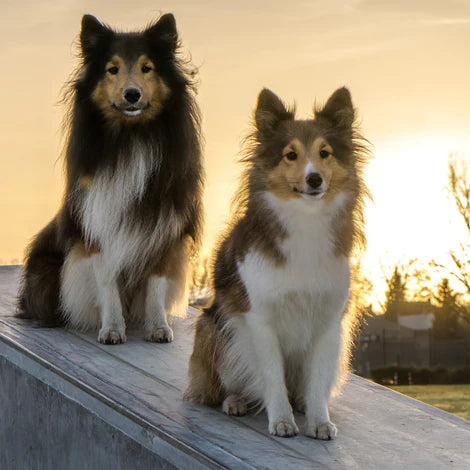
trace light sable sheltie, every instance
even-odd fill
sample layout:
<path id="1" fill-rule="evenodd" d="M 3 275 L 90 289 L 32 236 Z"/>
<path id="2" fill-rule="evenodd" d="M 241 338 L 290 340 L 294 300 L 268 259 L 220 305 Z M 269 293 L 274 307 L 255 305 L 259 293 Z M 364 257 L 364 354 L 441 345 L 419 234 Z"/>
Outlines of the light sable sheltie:
<path id="1" fill-rule="evenodd" d="M 90 15 L 83 16 L 80 35 L 81 63 L 66 94 L 70 107 L 67 123 L 68 135 L 65 154 L 66 188 L 63 203 L 56 216 L 34 239 L 27 250 L 19 299 L 19 316 L 35 320 L 46 326 L 66 325 L 81 330 L 98 330 L 98 340 L 106 345 L 126 342 L 126 325 L 133 322 L 144 326 L 148 341 L 169 342 L 174 338 L 166 316 L 179 309 L 185 312 L 186 272 L 189 254 L 201 236 L 201 197 L 203 174 L 201 158 L 199 115 L 192 88 L 191 77 L 178 55 L 179 42 L 174 16 L 167 14 L 141 32 L 116 32 Z"/>
<path id="2" fill-rule="evenodd" d="M 316 110 L 314 120 L 295 120 L 293 110 L 287 108 L 277 96 L 265 88 L 260 94 L 255 112 L 255 129 L 244 161 L 247 166 L 236 202 L 235 219 L 217 251 L 213 276 L 215 293 L 214 303 L 197 318 L 194 348 L 190 361 L 187 399 L 210 405 L 222 404 L 223 411 L 230 415 L 244 415 L 250 405 L 262 405 L 267 411 L 270 434 L 287 437 L 298 434 L 292 407 L 306 413 L 306 435 L 320 439 L 333 439 L 338 431 L 329 418 L 328 402 L 334 390 L 339 387 L 348 363 L 350 336 L 350 259 L 354 248 L 364 245 L 363 224 L 363 206 L 367 191 L 363 183 L 362 170 L 367 154 L 367 143 L 356 131 L 354 110 L 349 91 L 342 87 L 331 96 L 324 107 Z"/>

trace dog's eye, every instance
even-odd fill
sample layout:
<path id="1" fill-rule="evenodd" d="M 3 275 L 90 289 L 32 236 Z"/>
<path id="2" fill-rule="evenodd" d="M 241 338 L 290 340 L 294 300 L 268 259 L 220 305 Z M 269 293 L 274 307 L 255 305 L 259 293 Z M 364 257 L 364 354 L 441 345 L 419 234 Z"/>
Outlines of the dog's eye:
<path id="1" fill-rule="evenodd" d="M 330 154 L 331 153 L 327 150 L 324 149 L 320 151 L 320 154 L 321 158 L 327 158 Z"/>
<path id="2" fill-rule="evenodd" d="M 119 69 L 117 66 L 113 66 L 109 68 L 108 71 L 110 74 L 115 75 L 118 73 Z"/>
<path id="3" fill-rule="evenodd" d="M 143 65 L 141 69 L 143 73 L 149 73 L 152 69 L 152 68 L 146 65 Z"/>
<path id="4" fill-rule="evenodd" d="M 297 157 L 297 153 L 293 151 L 289 152 L 284 156 L 287 158 L 287 159 L 292 161 L 296 159 Z"/>

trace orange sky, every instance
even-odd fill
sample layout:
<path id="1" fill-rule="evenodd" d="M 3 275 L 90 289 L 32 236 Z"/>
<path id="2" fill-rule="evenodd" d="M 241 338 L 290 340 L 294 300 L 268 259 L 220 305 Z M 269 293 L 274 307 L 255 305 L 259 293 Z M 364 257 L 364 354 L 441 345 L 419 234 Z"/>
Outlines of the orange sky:
<path id="1" fill-rule="evenodd" d="M 27 240 L 53 216 L 59 205 L 63 186 L 59 156 L 61 144 L 59 131 L 63 108 L 57 105 L 61 87 L 76 63 L 74 54 L 81 14 L 92 13 L 111 25 L 128 29 L 142 26 L 163 12 L 175 13 L 185 52 L 190 50 L 194 63 L 200 67 L 199 102 L 202 110 L 206 149 L 207 184 L 206 193 L 207 247 L 223 225 L 240 169 L 236 162 L 241 140 L 246 133 L 257 94 L 262 87 L 269 87 L 288 102 L 296 101 L 299 117 L 310 115 L 315 98 L 323 102 L 336 87 L 349 86 L 360 116 L 364 133 L 375 145 L 375 160 L 370 166 L 367 179 L 375 198 L 375 206 L 368 209 L 369 250 L 365 259 L 366 268 L 374 279 L 380 271 L 379 259 L 387 263 L 406 258 L 444 258 L 448 249 L 456 244 L 461 233 L 454 211 L 445 194 L 448 151 L 458 151 L 470 156 L 470 2 L 466 1 L 294 1 L 200 1 L 35 1 L 27 0 L 21 2 L 3 1 L 0 23 L 0 100 L 0 136 L 2 147 L 0 163 L 0 262 L 7 263 L 21 258 Z"/>

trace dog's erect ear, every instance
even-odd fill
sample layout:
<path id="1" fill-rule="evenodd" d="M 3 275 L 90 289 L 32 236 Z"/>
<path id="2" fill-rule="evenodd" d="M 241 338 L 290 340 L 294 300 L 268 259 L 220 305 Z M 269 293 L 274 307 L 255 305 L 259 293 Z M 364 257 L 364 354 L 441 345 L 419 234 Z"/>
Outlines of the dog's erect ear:
<path id="1" fill-rule="evenodd" d="M 331 122 L 334 126 L 345 128 L 351 128 L 355 118 L 355 113 L 351 98 L 351 94 L 347 88 L 343 87 L 335 91 L 328 100 L 323 109 L 316 111 L 314 116 L 317 118 L 324 118 Z"/>
<path id="2" fill-rule="evenodd" d="M 278 96 L 268 89 L 264 88 L 260 93 L 258 97 L 257 106 L 255 112 L 255 120 L 258 131 L 265 133 L 273 131 L 276 126 L 280 121 L 293 119 L 293 112 L 288 110 L 284 104 L 279 98 Z"/>
<path id="3" fill-rule="evenodd" d="M 155 43 L 164 44 L 174 53 L 178 43 L 178 37 L 175 18 L 171 13 L 162 15 L 159 20 L 145 31 L 145 34 L 151 42 Z"/>
<path id="4" fill-rule="evenodd" d="M 104 38 L 111 34 L 111 30 L 102 24 L 97 18 L 92 15 L 87 14 L 83 16 L 81 23 L 80 43 L 83 55 L 86 59 L 97 49 L 102 42 Z"/>

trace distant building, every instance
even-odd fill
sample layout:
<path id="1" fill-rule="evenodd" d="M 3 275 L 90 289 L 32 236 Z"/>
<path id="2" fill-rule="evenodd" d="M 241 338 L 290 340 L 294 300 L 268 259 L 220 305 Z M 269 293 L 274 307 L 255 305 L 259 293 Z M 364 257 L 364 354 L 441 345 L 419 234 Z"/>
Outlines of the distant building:
<path id="1" fill-rule="evenodd" d="M 402 315 L 398 316 L 398 324 L 403 327 L 405 327 L 415 331 L 428 331 L 432 329 L 434 318 L 434 313 L 421 313 L 417 314 L 407 315 Z"/>
<path id="2" fill-rule="evenodd" d="M 406 338 L 412 338 L 415 336 L 413 330 L 401 324 L 386 319 L 384 315 L 375 315 L 366 318 L 365 323 L 361 331 L 360 338 L 360 342 L 382 341 L 384 339 L 398 339 L 399 337 Z"/>
<path id="3" fill-rule="evenodd" d="M 404 302 L 395 321 L 386 320 L 385 315 L 374 315 L 366 317 L 359 336 L 356 340 L 352 364 L 354 370 L 361 375 L 369 377 L 371 370 L 381 367 L 392 366 L 437 367 L 458 368 L 470 365 L 470 339 L 455 339 L 441 340 L 433 338 L 431 333 L 434 319 L 439 308 L 425 302 Z"/>
<path id="4" fill-rule="evenodd" d="M 413 302 L 405 302 L 400 306 L 400 310 L 397 318 L 399 325 L 410 329 L 416 332 L 428 332 L 432 329 L 435 313 L 438 307 L 434 306 L 428 302 L 419 302 L 415 301 Z"/>

